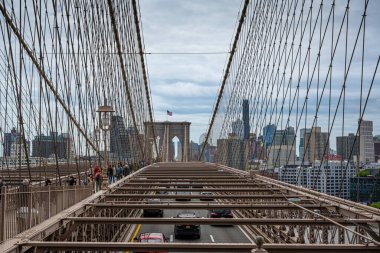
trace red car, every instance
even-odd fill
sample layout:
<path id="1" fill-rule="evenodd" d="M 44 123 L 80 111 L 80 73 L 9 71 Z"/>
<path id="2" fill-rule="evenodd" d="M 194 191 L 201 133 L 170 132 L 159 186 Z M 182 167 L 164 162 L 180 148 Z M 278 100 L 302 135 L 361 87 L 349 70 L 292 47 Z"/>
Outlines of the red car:
<path id="1" fill-rule="evenodd" d="M 138 237 L 134 239 L 135 242 L 148 243 L 163 243 L 167 242 L 167 239 L 163 233 L 141 233 Z M 136 253 L 167 253 L 169 252 L 157 251 L 153 251 L 145 252 L 147 251 L 142 252 L 138 251 L 140 252 L 133 251 Z"/>

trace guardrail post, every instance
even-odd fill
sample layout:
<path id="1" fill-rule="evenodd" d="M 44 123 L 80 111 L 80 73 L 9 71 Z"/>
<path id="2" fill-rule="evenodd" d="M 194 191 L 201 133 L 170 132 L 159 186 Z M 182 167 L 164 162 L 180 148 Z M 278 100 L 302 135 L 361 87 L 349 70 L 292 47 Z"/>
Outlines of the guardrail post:
<path id="1" fill-rule="evenodd" d="M 32 205 L 33 201 L 32 202 L 33 197 L 34 197 L 32 193 L 32 189 L 29 188 L 29 197 L 28 210 L 27 208 L 28 212 L 28 225 L 27 229 L 31 228 L 32 227 L 33 215 L 34 217 L 33 213 L 34 209 L 33 211 Z"/>
<path id="2" fill-rule="evenodd" d="M 7 199 L 6 188 L 7 187 L 3 186 L 1 188 L 1 220 L 0 237 L 0 241 L 3 242 L 6 238 L 6 213 L 7 205 L 6 207 Z"/>
<path id="3" fill-rule="evenodd" d="M 252 250 L 251 252 L 254 253 L 267 253 L 269 252 L 262 248 L 262 247 L 264 243 L 264 241 L 263 237 L 259 236 L 257 238 L 256 236 L 255 242 L 257 246 L 257 248 Z"/>
<path id="4" fill-rule="evenodd" d="M 59 209 L 59 212 L 65 209 L 65 198 L 64 200 L 65 194 L 65 187 L 63 184 L 61 191 L 62 195 L 61 193 L 61 202 L 62 200 L 61 204 L 62 204 L 60 211 Z"/>
<path id="5" fill-rule="evenodd" d="M 51 199 L 51 185 L 48 185 L 48 218 L 52 217 L 51 216 L 51 204 L 52 206 Z"/>

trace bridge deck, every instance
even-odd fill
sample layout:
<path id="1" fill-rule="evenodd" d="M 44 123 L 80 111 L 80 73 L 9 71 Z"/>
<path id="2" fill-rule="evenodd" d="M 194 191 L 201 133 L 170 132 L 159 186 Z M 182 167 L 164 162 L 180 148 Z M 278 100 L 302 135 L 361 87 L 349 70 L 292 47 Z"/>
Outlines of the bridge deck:
<path id="1" fill-rule="evenodd" d="M 173 252 L 216 252 L 229 251 L 233 248 L 235 252 L 249 252 L 256 247 L 254 240 L 257 236 L 264 237 L 264 248 L 271 252 L 327 252 L 338 251 L 351 252 L 364 250 L 369 251 L 380 251 L 379 228 L 380 216 L 378 210 L 348 201 L 290 185 L 257 175 L 250 175 L 246 172 L 218 165 L 201 163 L 161 163 L 148 166 L 109 186 L 109 190 L 101 191 L 94 195 L 37 226 L 0 245 L 0 252 L 23 252 L 28 249 L 47 250 L 107 251 L 112 250 L 169 250 Z M 200 224 L 201 239 L 183 238 L 179 239 L 174 236 L 174 224 Z M 147 244 L 130 242 L 138 233 L 162 231 L 168 238 L 168 242 L 163 244 Z M 234 219 L 223 219 L 209 218 L 209 209 L 232 209 Z M 163 209 L 164 218 L 145 218 L 142 214 L 144 209 Z M 203 182 L 203 172 L 214 179 L 235 178 L 235 183 Z M 183 210 L 194 211 L 200 218 L 195 219 L 187 218 L 173 218 Z M 147 183 L 155 180 L 162 169 L 166 182 Z M 148 198 L 162 199 L 161 203 L 149 203 Z M 203 197 L 211 201 L 199 201 Z M 190 201 L 178 201 L 181 197 Z M 202 191 L 212 195 L 201 195 Z M 188 192 L 184 195 L 177 195 L 181 192 Z M 234 225 L 227 227 L 214 225 Z"/>

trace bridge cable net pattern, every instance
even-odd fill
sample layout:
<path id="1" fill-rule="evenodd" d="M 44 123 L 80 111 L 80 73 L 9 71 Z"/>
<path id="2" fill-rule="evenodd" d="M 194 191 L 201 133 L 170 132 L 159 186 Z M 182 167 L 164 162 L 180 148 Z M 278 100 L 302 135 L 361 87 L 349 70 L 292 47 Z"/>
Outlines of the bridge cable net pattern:
<path id="1" fill-rule="evenodd" d="M 196 194 L 182 195 L 193 199 L 212 198 L 216 200 L 213 204 L 192 204 L 193 208 L 209 209 L 218 205 L 231 208 L 240 219 L 222 220 L 204 219 L 205 224 L 225 224 L 246 225 L 253 240 L 258 235 L 263 237 L 269 251 L 278 252 L 293 251 L 321 251 L 342 250 L 354 252 L 360 250 L 378 250 L 379 240 L 378 227 L 379 211 L 347 201 L 297 187 L 258 175 L 251 177 L 247 172 L 220 165 L 200 163 L 192 164 L 155 164 L 138 171 L 63 212 L 61 216 L 56 216 L 14 239 L 0 246 L 4 252 L 18 252 L 39 250 L 58 251 L 70 250 L 77 251 L 170 250 L 214 252 L 230 249 L 234 251 L 247 252 L 256 247 L 253 243 L 244 244 L 222 243 L 207 244 L 183 243 L 145 244 L 129 243 L 133 236 L 136 224 L 170 224 L 184 222 L 199 224 L 203 220 L 141 219 L 142 208 L 154 209 L 160 206 L 164 209 L 179 208 L 179 204 L 172 203 L 175 198 L 174 192 L 188 192 L 189 188 L 176 187 L 179 180 L 209 189 L 214 195 L 207 197 Z M 32 9 L 24 2 L 19 6 L 3 1 L 0 6 L 3 17 L 0 21 L 4 31 L 10 30 L 3 37 L 15 43 L 3 43 L 12 53 L 20 51 L 18 59 L 31 61 L 26 75 L 8 74 L 24 79 L 33 73 L 42 82 L 41 94 L 47 96 L 53 87 L 57 92 L 44 102 L 36 103 L 41 105 L 41 119 L 56 127 L 45 128 L 56 130 L 68 123 L 77 139 L 73 142 L 90 153 L 99 148 L 92 147 L 90 137 L 86 138 L 78 126 L 84 128 L 83 133 L 91 132 L 98 123 L 95 110 L 105 96 L 110 95 L 109 100 L 117 112 L 124 111 L 123 119 L 140 130 L 145 120 L 149 117 L 147 79 L 140 71 L 144 68 L 141 59 L 142 54 L 128 54 L 130 47 L 142 47 L 135 28 L 137 6 L 135 1 L 97 1 L 93 2 L 78 1 L 72 6 L 63 1 L 53 2 L 52 8 L 35 3 Z M 216 140 L 225 136 L 239 112 L 244 93 L 254 98 L 259 94 L 255 102 L 262 106 L 263 113 L 251 112 L 250 121 L 260 121 L 262 126 L 269 122 L 270 117 L 276 118 L 284 114 L 285 106 L 278 108 L 279 113 L 275 114 L 281 91 L 283 101 L 287 99 L 286 84 L 294 90 L 294 83 L 281 82 L 280 67 L 289 66 L 297 57 L 295 48 L 293 57 L 284 55 L 289 52 L 290 44 L 284 42 L 289 30 L 293 31 L 290 37 L 305 36 L 305 43 L 315 42 L 312 31 L 307 40 L 307 28 L 312 29 L 316 19 L 307 19 L 309 12 L 316 14 L 315 10 L 322 7 L 313 2 L 313 8 L 305 1 L 244 1 L 231 60 L 226 69 L 225 86 L 220 91 L 220 103 L 215 106 L 215 123 L 211 124 L 208 141 Z M 66 54 L 58 50 L 65 45 L 61 32 L 52 37 L 53 30 L 66 31 L 61 25 L 65 23 L 73 35 Z M 33 59 L 33 46 L 26 50 L 37 39 L 42 41 L 35 44 L 43 48 L 43 57 Z M 158 206 L 147 202 L 146 198 L 159 198 L 168 202 Z M 305 34 L 298 32 L 297 25 L 291 23 L 292 15 L 298 18 Z M 67 83 L 74 78 L 74 89 L 63 82 L 57 86 L 61 76 L 67 78 Z M 262 67 L 251 63 L 261 58 L 267 58 Z M 27 90 L 25 97 L 34 99 L 32 91 Z M 159 194 L 167 186 L 171 187 L 170 193 Z M 259 36 L 252 36 L 251 30 L 259 29 Z M 308 53 L 301 49 L 303 56 L 312 54 L 311 46 Z M 86 86 L 77 85 L 76 75 Z M 303 58 L 295 62 L 302 66 L 309 66 L 302 62 Z M 372 77 L 376 75 L 376 67 L 373 63 Z M 303 96 L 293 92 L 301 103 Z M 247 74 L 257 70 L 261 76 Z M 42 60 L 44 68 L 39 68 L 37 62 Z M 296 14 L 287 16 L 284 12 L 292 13 L 293 8 Z M 320 35 L 319 46 L 325 43 Z M 192 192 L 204 191 L 193 187 Z M 47 44 L 52 46 L 52 51 L 48 52 Z M 52 116 L 42 117 L 50 111 Z M 50 38 L 38 35 L 47 33 Z M 258 85 L 252 85 L 256 77 Z M 67 103 L 66 108 L 59 98 Z M 55 13 L 66 13 L 63 17 Z M 47 22 L 52 18 L 58 22 Z M 303 118 L 301 111 L 297 119 Z M 185 209 L 191 205 L 182 204 Z M 17 15 L 25 10 L 25 15 Z M 29 32 L 37 36 L 28 36 Z M 265 43 L 274 40 L 273 44 Z"/>
<path id="2" fill-rule="evenodd" d="M 240 169 L 253 169 L 270 176 L 277 173 L 288 182 L 324 192 L 323 179 L 340 181 L 330 194 L 348 199 L 349 192 L 348 181 L 356 172 L 357 166 L 350 161 L 358 160 L 366 162 L 365 155 L 358 152 L 360 126 L 377 119 L 374 113 L 378 104 L 376 100 L 380 91 L 378 87 L 379 79 L 378 71 L 380 48 L 370 41 L 371 35 L 367 31 L 378 31 L 376 14 L 373 1 L 290 1 L 246 1 L 242 13 L 217 98 L 200 159 L 208 160 L 212 151 L 212 145 L 217 147 L 214 158 L 215 162 Z M 331 161 L 337 158 L 331 150 L 335 143 L 336 137 L 346 135 L 353 132 L 354 138 L 352 145 L 337 144 L 337 149 L 348 149 L 348 154 L 339 161 Z M 299 164 L 295 166 L 296 162 L 296 154 L 299 154 Z M 336 166 L 336 170 L 328 172 L 330 166 Z"/>
<path id="3" fill-rule="evenodd" d="M 144 159 L 144 122 L 153 122 L 153 116 L 150 99 L 149 81 L 143 55 L 144 45 L 140 31 L 139 10 L 134 1 L 118 1 L 115 5 L 110 1 L 35 1 L 1 1 L 0 6 L 1 13 L 0 26 L 1 30 L 0 51 L 0 139 L 3 145 L 0 149 L 3 158 L 1 162 L 2 176 L 10 182 L 27 178 L 31 181 L 42 180 L 34 177 L 37 170 L 45 177 L 59 177 L 77 172 L 78 175 L 98 163 L 104 158 L 104 139 L 111 139 L 112 149 L 111 162 L 119 162 L 133 163 Z M 102 132 L 99 128 L 99 117 L 97 111 L 100 105 L 104 105 L 106 98 L 115 111 L 112 122 L 117 131 Z M 27 168 L 28 173 L 13 173 L 12 169 Z M 45 173 L 50 166 L 53 173 Z"/>

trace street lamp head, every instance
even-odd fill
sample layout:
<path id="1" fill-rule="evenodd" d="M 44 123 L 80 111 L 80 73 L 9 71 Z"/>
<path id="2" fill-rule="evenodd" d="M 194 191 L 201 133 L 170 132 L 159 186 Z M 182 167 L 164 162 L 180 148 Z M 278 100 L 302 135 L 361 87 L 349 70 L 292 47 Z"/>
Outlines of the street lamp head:
<path id="1" fill-rule="evenodd" d="M 105 131 L 107 131 L 111 129 L 112 125 L 112 115 L 114 111 L 112 106 L 107 105 L 107 100 L 105 97 L 104 104 L 105 105 L 99 106 L 99 107 L 97 111 L 99 114 L 99 118 L 100 128 Z"/>

